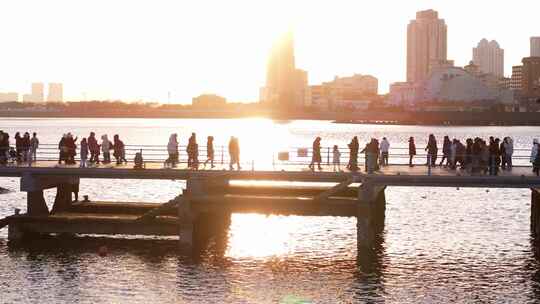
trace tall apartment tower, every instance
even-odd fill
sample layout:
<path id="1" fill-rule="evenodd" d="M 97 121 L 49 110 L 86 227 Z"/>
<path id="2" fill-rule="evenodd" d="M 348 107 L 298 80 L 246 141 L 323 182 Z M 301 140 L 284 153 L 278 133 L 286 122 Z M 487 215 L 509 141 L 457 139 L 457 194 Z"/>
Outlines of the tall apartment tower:
<path id="1" fill-rule="evenodd" d="M 478 66 L 481 72 L 487 74 L 491 74 L 499 78 L 504 77 L 504 50 L 500 48 L 499 44 L 495 40 L 489 41 L 483 38 L 478 44 L 476 48 L 473 48 L 473 63 Z"/>
<path id="2" fill-rule="evenodd" d="M 530 57 L 540 57 L 540 37 L 531 37 L 530 40 Z"/>
<path id="3" fill-rule="evenodd" d="M 304 96 L 307 85 L 307 72 L 295 68 L 294 43 L 294 38 L 292 32 L 289 32 L 276 42 L 273 46 L 269 57 L 267 69 L 266 86 L 261 91 L 261 100 L 272 104 L 277 108 L 282 110 L 296 107 L 300 107 L 304 105 Z"/>
<path id="4" fill-rule="evenodd" d="M 416 19 L 410 21 L 407 31 L 407 82 L 416 82 L 424 80 L 429 75 L 430 64 L 434 63 L 447 61 L 447 28 L 444 19 L 438 19 L 438 11 L 430 10 L 416 12 Z"/>
<path id="5" fill-rule="evenodd" d="M 40 82 L 41 83 L 32 83 L 31 86 L 31 95 L 34 102 L 43 102 L 44 100 L 44 84 Z"/>
<path id="6" fill-rule="evenodd" d="M 61 83 L 49 83 L 48 87 L 48 91 L 47 102 L 63 102 L 63 84 Z"/>

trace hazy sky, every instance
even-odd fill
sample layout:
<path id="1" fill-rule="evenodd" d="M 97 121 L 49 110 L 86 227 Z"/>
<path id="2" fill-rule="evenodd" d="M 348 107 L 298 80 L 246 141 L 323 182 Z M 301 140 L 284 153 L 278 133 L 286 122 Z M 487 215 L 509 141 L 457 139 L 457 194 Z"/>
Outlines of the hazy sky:
<path id="1" fill-rule="evenodd" d="M 0 52 L 0 91 L 28 91 L 32 81 L 63 82 L 67 99 L 81 99 L 84 91 L 89 99 L 158 99 L 166 103 L 168 90 L 174 102 L 191 102 L 191 97 L 203 93 L 218 93 L 232 100 L 257 100 L 260 86 L 264 84 L 268 52 L 274 39 L 291 26 L 295 32 L 297 66 L 308 71 L 311 85 L 332 79 L 334 75 L 371 74 L 379 78 L 381 94 L 387 91 L 389 83 L 405 79 L 406 26 L 417 10 L 436 9 L 448 25 L 448 56 L 459 65 L 467 64 L 472 56 L 472 49 L 481 38 L 496 39 L 505 50 L 505 74 L 511 74 L 511 66 L 520 63 L 521 58 L 529 55 L 529 36 L 540 35 L 540 0 L 489 1 L 479 0 L 428 1 L 416 0 L 341 1 L 215 0 L 150 1 L 78 0 L 54 1 L 7 0 L 0 3 L 0 30 L 2 41 Z"/>

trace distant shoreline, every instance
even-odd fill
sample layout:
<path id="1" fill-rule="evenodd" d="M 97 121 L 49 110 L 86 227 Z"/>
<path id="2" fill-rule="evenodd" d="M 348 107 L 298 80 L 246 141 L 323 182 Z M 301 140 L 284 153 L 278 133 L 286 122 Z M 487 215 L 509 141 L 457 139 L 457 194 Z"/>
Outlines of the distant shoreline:
<path id="1" fill-rule="evenodd" d="M 315 113 L 305 112 L 296 112 L 280 113 L 268 111 L 224 111 L 220 112 L 186 111 L 155 112 L 149 111 L 130 111 L 108 112 L 96 111 L 83 113 L 79 112 L 11 111 L 0 111 L 0 117 L 9 118 L 127 118 L 164 119 L 227 119 L 250 118 L 265 118 L 277 120 L 324 120 L 344 124 L 416 125 L 457 126 L 540 126 L 540 113 L 536 112 L 364 112 L 354 113 L 332 112 Z"/>

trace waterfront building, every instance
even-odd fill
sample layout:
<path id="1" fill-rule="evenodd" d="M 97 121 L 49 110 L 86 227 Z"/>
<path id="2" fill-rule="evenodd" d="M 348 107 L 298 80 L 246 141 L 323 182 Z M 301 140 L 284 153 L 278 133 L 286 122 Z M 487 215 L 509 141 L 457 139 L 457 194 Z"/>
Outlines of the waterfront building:
<path id="1" fill-rule="evenodd" d="M 0 94 L 0 102 L 17 102 L 19 98 L 19 94 L 15 92 L 3 92 L 1 93 Z"/>
<path id="2" fill-rule="evenodd" d="M 387 100 L 387 104 L 395 106 L 412 104 L 416 101 L 418 93 L 420 89 L 419 85 L 414 83 L 408 82 L 394 82 L 390 86 L 389 94 Z"/>
<path id="3" fill-rule="evenodd" d="M 478 44 L 476 48 L 473 48 L 473 63 L 478 66 L 481 72 L 487 74 L 491 74 L 499 78 L 504 77 L 504 51 L 495 40 L 489 41 L 483 38 Z"/>
<path id="4" fill-rule="evenodd" d="M 266 103 L 270 104 L 277 109 L 283 110 L 303 107 L 305 103 L 308 84 L 308 79 L 307 72 L 302 70 L 296 69 L 294 51 L 294 39 L 293 34 L 289 32 L 276 42 L 272 47 L 268 62 L 267 70 L 266 85 L 260 91 L 260 101 Z"/>
<path id="5" fill-rule="evenodd" d="M 212 109 L 215 108 L 221 108 L 225 106 L 226 104 L 226 98 L 213 94 L 204 94 L 197 97 L 192 98 L 192 103 L 193 107 L 202 108 Z"/>
<path id="6" fill-rule="evenodd" d="M 44 100 L 44 84 L 42 83 L 32 83 L 31 88 L 31 94 L 33 97 L 33 101 L 36 102 L 43 102 Z"/>
<path id="7" fill-rule="evenodd" d="M 510 88 L 513 90 L 521 90 L 522 88 L 523 69 L 523 65 L 512 66 L 511 84 Z"/>
<path id="8" fill-rule="evenodd" d="M 48 92 L 47 101 L 50 102 L 63 102 L 63 84 L 61 83 L 49 83 L 48 86 Z"/>
<path id="9" fill-rule="evenodd" d="M 540 37 L 531 37 L 530 40 L 530 56 L 533 57 L 540 57 Z"/>
<path id="10" fill-rule="evenodd" d="M 522 72 L 522 88 L 523 96 L 528 97 L 540 97 L 540 57 L 527 57 L 522 60 L 523 67 Z"/>
<path id="11" fill-rule="evenodd" d="M 306 103 L 320 110 L 341 110 L 345 108 L 353 110 L 361 109 L 365 109 L 368 104 L 377 96 L 378 90 L 378 79 L 370 75 L 353 74 L 353 76 L 345 77 L 341 77 L 335 76 L 334 80 L 315 86 L 311 86 L 308 94 L 310 101 Z"/>
<path id="12" fill-rule="evenodd" d="M 438 11 L 430 10 L 416 12 L 416 19 L 410 21 L 407 30 L 407 82 L 416 82 L 424 80 L 429 75 L 430 63 L 436 63 L 447 61 L 447 28 L 444 19 L 438 19 Z"/>

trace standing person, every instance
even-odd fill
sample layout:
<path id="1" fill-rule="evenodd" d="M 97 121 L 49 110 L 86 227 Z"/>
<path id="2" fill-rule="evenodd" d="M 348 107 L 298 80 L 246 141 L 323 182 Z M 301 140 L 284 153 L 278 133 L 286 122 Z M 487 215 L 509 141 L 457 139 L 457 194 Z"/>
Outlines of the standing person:
<path id="1" fill-rule="evenodd" d="M 118 134 L 115 134 L 113 138 L 114 144 L 113 142 L 114 153 L 113 151 L 113 156 L 115 157 L 117 166 L 122 164 L 122 162 L 123 162 L 127 164 L 127 161 L 125 157 L 125 146 L 122 140 L 120 139 Z"/>
<path id="2" fill-rule="evenodd" d="M 34 132 L 30 141 L 31 154 L 32 158 L 33 161 L 37 161 L 37 150 L 39 147 L 39 140 L 36 132 Z"/>
<path id="3" fill-rule="evenodd" d="M 188 160 L 187 163 L 188 168 L 192 168 L 194 162 L 195 154 L 195 145 L 197 144 L 196 141 L 196 134 L 194 133 L 192 133 L 189 139 L 187 147 Z"/>
<path id="4" fill-rule="evenodd" d="M 4 165 L 7 164 L 8 160 L 9 142 L 9 135 L 1 130 L 0 131 L 0 164 Z"/>
<path id="5" fill-rule="evenodd" d="M 77 137 L 73 138 L 73 135 L 70 133 L 68 133 L 66 139 L 65 144 L 67 148 L 66 160 L 66 164 L 75 164 L 75 159 L 77 146 L 76 145 Z"/>
<path id="6" fill-rule="evenodd" d="M 101 136 L 102 141 L 101 145 L 101 149 L 103 153 L 103 163 L 105 164 L 109 164 L 111 161 L 110 155 L 110 151 L 113 147 L 111 142 L 108 139 L 107 135 L 105 134 Z"/>
<path id="7" fill-rule="evenodd" d="M 414 137 L 410 137 L 408 142 L 409 144 L 409 166 L 411 167 L 415 166 L 413 164 L 413 159 L 416 154 L 416 146 L 414 141 Z"/>
<path id="8" fill-rule="evenodd" d="M 340 164 L 340 162 L 341 154 L 337 145 L 334 145 L 333 148 L 333 171 L 335 172 L 337 166 L 337 171 L 341 171 Z"/>
<path id="9" fill-rule="evenodd" d="M 372 138 L 370 142 L 366 144 L 365 148 L 359 153 L 364 153 L 366 154 L 365 161 L 365 171 L 370 174 L 375 170 L 376 170 L 377 162 L 377 158 L 379 151 L 379 145 L 378 141 L 374 138 Z"/>
<path id="10" fill-rule="evenodd" d="M 503 144 L 504 145 L 505 157 L 506 168 L 509 170 L 512 170 L 512 159 L 514 151 L 513 140 L 511 137 L 505 137 Z"/>
<path id="11" fill-rule="evenodd" d="M 90 163 L 94 163 L 99 164 L 100 160 L 99 162 L 100 147 L 95 137 L 95 133 L 91 131 L 90 135 L 87 140 L 90 153 Z"/>
<path id="12" fill-rule="evenodd" d="M 214 153 L 213 140 L 214 140 L 213 136 L 208 136 L 207 139 L 207 158 L 205 162 L 204 163 L 204 167 L 206 167 L 206 165 L 210 160 L 211 168 L 214 168 Z"/>
<path id="13" fill-rule="evenodd" d="M 87 164 L 88 152 L 89 152 L 88 143 L 86 138 L 84 138 L 81 140 L 80 147 L 80 166 L 81 168 L 85 168 Z"/>
<path id="14" fill-rule="evenodd" d="M 312 155 L 312 160 L 309 166 L 310 170 L 314 170 L 314 165 L 317 164 L 319 170 L 322 170 L 321 163 L 322 159 L 321 154 L 321 145 L 320 147 L 321 138 L 317 136 L 313 143 L 312 150 L 313 148 Z"/>
<path id="15" fill-rule="evenodd" d="M 354 136 L 350 143 L 348 145 L 350 154 L 349 158 L 349 162 L 346 168 L 353 172 L 358 170 L 359 169 L 358 164 L 358 160 L 359 144 L 357 136 Z"/>
<path id="16" fill-rule="evenodd" d="M 230 158 L 230 170 L 234 169 L 233 165 L 236 164 L 237 166 L 237 170 L 241 170 L 240 162 L 239 158 L 240 156 L 240 152 L 239 143 L 237 138 L 233 136 L 232 135 L 228 146 Z"/>
<path id="17" fill-rule="evenodd" d="M 433 166 L 437 165 L 436 164 L 437 155 L 438 151 L 437 142 L 435 136 L 432 134 L 430 134 L 428 139 L 428 143 L 425 149 L 428 153 L 427 156 L 427 164 Z"/>
<path id="18" fill-rule="evenodd" d="M 443 156 L 440 162 L 439 166 L 443 166 L 444 161 L 446 160 L 446 162 L 445 166 L 448 166 L 450 162 L 451 144 L 451 142 L 448 136 L 444 136 L 443 145 Z"/>
<path id="19" fill-rule="evenodd" d="M 30 149 L 30 134 L 27 132 L 25 132 L 23 136 L 21 145 L 22 149 L 22 158 L 24 162 L 25 162 L 29 161 L 30 157 L 29 156 L 31 150 Z"/>
<path id="20" fill-rule="evenodd" d="M 456 168 L 456 156 L 458 143 L 457 145 L 457 139 L 453 138 L 455 139 L 451 140 L 449 156 L 448 161 L 450 169 L 455 170 Z"/>
<path id="21" fill-rule="evenodd" d="M 500 162 L 500 149 L 499 138 L 493 139 L 491 137 L 490 141 L 489 150 L 490 159 L 489 157 L 489 167 L 490 175 L 498 175 L 499 168 Z"/>
<path id="22" fill-rule="evenodd" d="M 379 146 L 381 158 L 380 160 L 380 164 L 383 166 L 388 166 L 388 161 L 390 144 L 386 137 L 383 137 L 381 142 Z"/>
<path id="23" fill-rule="evenodd" d="M 540 162 L 538 161 L 540 153 L 539 148 L 539 143 L 538 139 L 534 139 L 533 141 L 533 145 L 531 151 L 530 162 L 532 163 L 533 167 L 533 171 L 538 177 L 540 170 Z"/>
<path id="24" fill-rule="evenodd" d="M 22 138 L 19 132 L 16 132 L 15 137 L 15 144 L 17 158 L 16 156 L 17 163 L 22 161 Z"/>
<path id="25" fill-rule="evenodd" d="M 179 152 L 178 151 L 178 135 L 175 133 L 170 135 L 168 144 L 167 145 L 167 149 L 169 156 L 167 160 L 166 159 L 166 163 L 170 164 L 172 167 L 176 167 L 178 162 L 179 157 L 178 156 Z"/>
<path id="26" fill-rule="evenodd" d="M 61 164 L 63 160 L 64 161 L 67 162 L 67 144 L 66 139 L 67 141 L 67 135 L 65 134 L 64 133 L 58 145 L 59 153 L 59 157 L 58 164 Z"/>

